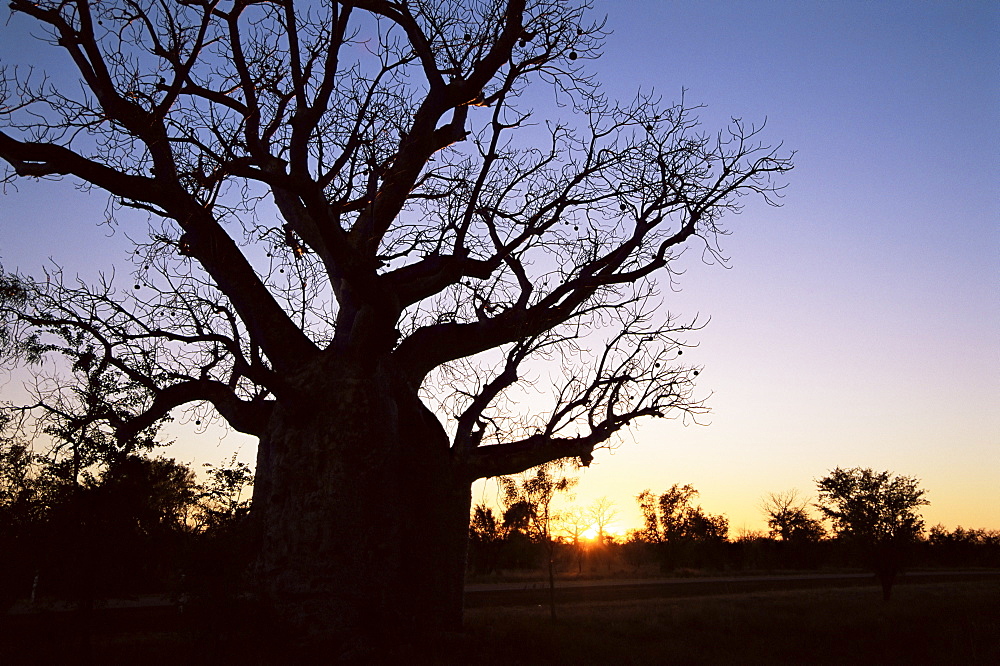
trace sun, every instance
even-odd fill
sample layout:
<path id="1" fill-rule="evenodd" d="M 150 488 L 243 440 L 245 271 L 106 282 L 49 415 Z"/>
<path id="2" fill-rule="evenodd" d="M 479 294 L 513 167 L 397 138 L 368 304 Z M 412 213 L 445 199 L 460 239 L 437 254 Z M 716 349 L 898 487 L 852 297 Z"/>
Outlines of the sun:
<path id="1" fill-rule="evenodd" d="M 590 527 L 581 534 L 581 538 L 585 540 L 592 541 L 597 540 L 598 536 L 598 531 L 596 527 Z"/>

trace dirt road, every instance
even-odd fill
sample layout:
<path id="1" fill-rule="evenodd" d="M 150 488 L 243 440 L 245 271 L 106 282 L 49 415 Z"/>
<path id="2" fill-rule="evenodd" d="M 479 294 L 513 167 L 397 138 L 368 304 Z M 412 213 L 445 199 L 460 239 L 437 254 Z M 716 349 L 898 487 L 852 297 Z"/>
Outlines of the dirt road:
<path id="1" fill-rule="evenodd" d="M 748 592 L 833 587 L 878 586 L 874 576 L 869 573 L 841 574 L 801 574 L 791 575 L 619 580 L 558 581 L 556 585 L 556 598 L 559 603 L 575 603 L 747 593 Z M 548 586 L 543 582 L 466 585 L 466 606 L 470 608 L 493 606 L 516 606 L 548 603 Z M 929 571 L 925 572 L 910 572 L 898 578 L 897 585 L 960 580 L 964 581 L 1000 577 L 1000 571 Z"/>

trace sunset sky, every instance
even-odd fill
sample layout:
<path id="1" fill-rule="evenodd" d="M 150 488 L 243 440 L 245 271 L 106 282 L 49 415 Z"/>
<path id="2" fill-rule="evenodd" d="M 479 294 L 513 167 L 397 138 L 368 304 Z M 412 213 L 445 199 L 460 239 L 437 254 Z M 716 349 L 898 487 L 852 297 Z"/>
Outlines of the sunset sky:
<path id="1" fill-rule="evenodd" d="M 704 366 L 698 386 L 712 410 L 705 427 L 662 421 L 640 425 L 612 452 L 600 451 L 575 492 L 580 505 L 606 494 L 621 510 L 619 529 L 638 525 L 634 496 L 645 487 L 659 493 L 675 483 L 694 485 L 707 512 L 728 514 L 732 531 L 763 528 L 760 496 L 793 488 L 813 496 L 816 479 L 835 466 L 888 469 L 921 479 L 932 504 L 923 511 L 927 523 L 1000 529 L 1000 92 L 1000 5 L 993 1 L 891 2 L 684 2 L 645 0 L 595 3 L 613 33 L 595 69 L 611 97 L 630 98 L 641 88 L 700 105 L 705 131 L 717 131 L 733 116 L 752 122 L 767 120 L 766 138 L 797 152 L 783 207 L 774 209 L 751 202 L 742 214 L 725 220 L 733 234 L 722 241 L 730 268 L 705 265 L 692 252 L 677 294 L 665 289 L 665 306 L 679 315 L 711 317 L 709 325 L 688 340 L 699 345 L 684 360 Z M 125 242 L 98 225 L 105 205 L 98 194 L 82 195 L 67 184 L 24 183 L 0 197 L 0 264 L 34 274 L 50 258 L 90 278 Z M 214 431 L 198 438 L 178 428 L 178 443 L 163 454 L 189 462 L 218 462 L 240 447 L 242 459 L 253 460 L 253 442 L 233 435 L 220 442 Z M 25 48 L 22 17 L 7 22 L 7 8 L 0 12 L 0 59 Z M 475 499 L 495 497 L 495 487 L 478 485 Z M 0 398 L 17 395 L 16 380 L 0 388 Z"/>

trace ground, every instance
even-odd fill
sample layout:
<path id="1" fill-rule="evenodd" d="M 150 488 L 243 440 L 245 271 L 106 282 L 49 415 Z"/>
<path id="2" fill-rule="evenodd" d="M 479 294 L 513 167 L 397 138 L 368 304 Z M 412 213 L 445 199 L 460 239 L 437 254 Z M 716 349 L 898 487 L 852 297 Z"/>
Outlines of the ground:
<path id="1" fill-rule="evenodd" d="M 390 648 L 391 629 L 382 645 L 357 645 L 344 657 L 357 663 L 520 664 L 645 663 L 1000 663 L 1000 575 L 992 574 L 927 583 L 914 576 L 901 582 L 891 602 L 884 604 L 875 584 L 799 589 L 759 589 L 726 594 L 734 586 L 703 584 L 698 593 L 654 598 L 561 603 L 557 622 L 550 622 L 548 608 L 533 601 L 528 605 L 484 605 L 467 610 L 465 631 Z M 254 624 L 254 620 L 219 607 L 192 626 L 189 620 L 133 609 L 114 623 L 94 624 L 92 657 L 94 663 L 193 664 L 224 664 L 331 663 L 331 654 L 297 655 L 288 645 L 261 645 L 253 633 L 241 633 L 237 628 Z M 68 615 L 51 613 L 13 631 L 7 615 L 2 649 L 9 664 L 56 663 L 80 654 L 70 638 L 73 633 Z"/>

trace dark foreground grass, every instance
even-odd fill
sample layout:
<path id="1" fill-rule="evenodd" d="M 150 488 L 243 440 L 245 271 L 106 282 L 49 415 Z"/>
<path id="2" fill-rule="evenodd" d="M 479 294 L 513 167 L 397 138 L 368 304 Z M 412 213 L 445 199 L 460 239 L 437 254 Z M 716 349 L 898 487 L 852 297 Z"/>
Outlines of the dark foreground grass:
<path id="1" fill-rule="evenodd" d="M 94 635 L 93 664 L 325 664 L 346 656 L 352 663 L 437 664 L 942 664 L 1000 664 L 1000 576 L 979 581 L 904 584 L 896 588 L 891 602 L 883 604 L 876 586 L 763 592 L 712 596 L 578 604 L 559 606 L 559 619 L 552 623 L 546 606 L 477 608 L 467 611 L 465 632 L 390 646 L 391 634 L 376 644 L 356 645 L 348 656 L 334 651 L 304 652 L 260 643 L 261 635 L 213 641 L 209 633 L 159 627 L 124 633 Z M 0 657 L 0 663 L 67 663 L 65 651 L 56 662 L 44 644 L 34 643 Z M 43 633 L 58 639 L 57 627 Z"/>
<path id="2" fill-rule="evenodd" d="M 549 621 L 547 608 L 512 608 L 478 609 L 468 613 L 469 632 L 476 637 L 490 663 L 559 664 L 613 663 L 626 664 L 680 663 L 759 663 L 1000 664 L 1000 579 L 959 583 L 913 584 L 896 587 L 893 600 L 884 604 L 876 587 L 800 590 L 692 598 L 582 604 L 560 608 L 558 622 Z"/>

